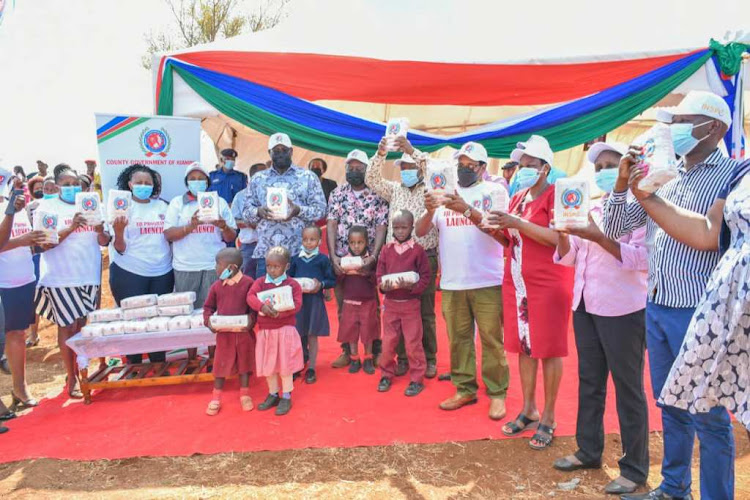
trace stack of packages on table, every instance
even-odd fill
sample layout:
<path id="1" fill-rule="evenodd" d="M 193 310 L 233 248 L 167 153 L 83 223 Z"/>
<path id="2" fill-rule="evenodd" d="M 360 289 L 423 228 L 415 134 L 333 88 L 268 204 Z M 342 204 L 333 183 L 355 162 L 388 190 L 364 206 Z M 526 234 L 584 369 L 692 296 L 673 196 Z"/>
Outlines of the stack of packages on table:
<path id="1" fill-rule="evenodd" d="M 89 324 L 83 327 L 81 331 L 82 337 L 91 337 L 143 333 L 155 333 L 203 328 L 203 309 L 192 310 L 196 296 L 195 292 L 184 292 L 159 295 L 153 294 L 130 297 L 121 301 L 120 308 L 104 309 L 93 311 L 88 315 Z"/>

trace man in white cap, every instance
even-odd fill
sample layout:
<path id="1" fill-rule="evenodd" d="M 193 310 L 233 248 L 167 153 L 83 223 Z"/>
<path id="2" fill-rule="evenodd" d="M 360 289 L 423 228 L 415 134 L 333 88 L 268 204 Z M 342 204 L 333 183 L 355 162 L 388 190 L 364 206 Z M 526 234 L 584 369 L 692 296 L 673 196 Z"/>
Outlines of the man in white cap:
<path id="1" fill-rule="evenodd" d="M 339 186 L 332 192 L 328 203 L 327 224 L 327 242 L 332 263 L 337 276 L 345 273 L 340 267 L 341 258 L 348 253 L 348 232 L 354 226 L 364 226 L 368 231 L 368 256 L 364 260 L 365 269 L 374 270 L 381 250 L 385 242 L 389 212 L 388 204 L 384 199 L 366 185 L 365 180 L 369 159 L 365 152 L 355 149 L 349 153 L 345 161 L 347 183 Z M 369 374 L 374 374 L 376 367 L 372 358 L 365 358 L 363 366 L 358 358 L 350 354 L 348 344 L 342 344 L 343 352 L 348 356 L 346 360 L 338 359 L 335 367 L 349 366 L 349 372 L 356 373 L 361 367 Z M 343 296 L 341 290 L 338 286 L 334 289 L 340 316 L 343 303 Z M 373 347 L 374 358 L 379 355 L 379 340 Z"/>
<path id="2" fill-rule="evenodd" d="M 677 177 L 652 194 L 639 190 L 638 185 L 645 172 L 639 164 L 640 146 L 634 144 L 620 162 L 619 175 L 605 209 L 605 233 L 612 238 L 617 238 L 645 225 L 649 247 L 649 269 L 648 300 L 646 308 L 646 341 L 654 396 L 658 399 L 670 370 L 677 356 L 695 309 L 706 287 L 709 276 L 720 259 L 717 251 L 701 251 L 688 247 L 659 226 L 672 213 L 682 213 L 686 210 L 705 216 L 736 168 L 737 162 L 724 156 L 717 147 L 731 123 L 730 109 L 722 98 L 710 92 L 691 90 L 676 108 L 660 110 L 657 118 L 670 125 L 675 152 L 679 158 Z M 692 413 L 670 406 L 662 406 L 664 457 L 662 464 L 663 480 L 660 487 L 644 495 L 625 495 L 626 499 L 658 499 L 691 498 L 691 462 L 696 432 L 700 441 L 701 497 L 714 499 L 734 497 L 734 461 L 735 447 L 729 415 L 724 407 L 715 407 L 707 413 Z M 627 201 L 628 186 L 637 200 Z"/>
<path id="3" fill-rule="evenodd" d="M 379 143 L 377 154 L 370 159 L 370 164 L 365 177 L 366 184 L 389 203 L 390 209 L 386 242 L 390 243 L 393 239 L 392 216 L 403 210 L 411 212 L 416 218 L 425 211 L 424 196 L 424 184 L 423 180 L 426 162 L 429 156 L 413 147 L 405 137 L 396 137 L 396 145 L 403 155 L 395 164 L 400 173 L 400 182 L 388 180 L 382 176 L 387 153 L 385 136 Z M 436 228 L 431 228 L 428 233 L 422 236 L 415 235 L 415 241 L 421 245 L 427 253 L 432 274 L 429 286 L 421 296 L 421 311 L 423 331 L 423 346 L 427 363 L 425 377 L 433 378 L 437 375 L 436 358 L 437 349 L 435 301 L 438 261 L 437 251 L 438 243 L 438 236 Z M 402 340 L 397 349 L 398 361 L 395 375 L 401 376 L 407 373 L 409 369 L 406 352 Z"/>
<path id="4" fill-rule="evenodd" d="M 492 204 L 498 197 L 496 191 L 502 189 L 507 200 L 507 192 L 503 186 L 482 181 L 488 162 L 487 152 L 481 144 L 470 142 L 463 145 L 455 156 L 458 162 L 457 175 L 458 183 L 457 194 L 446 194 L 444 206 L 431 192 L 425 195 L 426 210 L 415 226 L 416 236 L 424 236 L 431 228 L 437 228 L 439 236 L 439 252 L 441 268 L 442 312 L 446 323 L 450 343 L 451 379 L 457 393 L 441 403 L 439 408 L 450 411 L 477 402 L 478 383 L 476 365 L 475 331 L 478 331 L 482 347 L 481 375 L 490 400 L 489 417 L 495 421 L 505 417 L 505 399 L 509 382 L 509 371 L 503 343 L 502 316 L 503 248 L 496 232 L 482 228 L 483 211 L 493 210 Z M 505 210 L 506 205 L 494 209 Z"/>
<path id="5" fill-rule="evenodd" d="M 292 163 L 293 148 L 289 135 L 282 133 L 276 133 L 270 136 L 268 143 L 268 150 L 272 163 L 271 168 L 258 173 L 251 178 L 243 212 L 244 220 L 251 225 L 256 225 L 258 240 L 253 256 L 257 261 L 256 277 L 261 277 L 266 275 L 265 257 L 268 250 L 275 246 L 282 246 L 293 254 L 300 251 L 302 240 L 302 231 L 305 225 L 316 222 L 324 216 L 326 205 L 321 185 L 315 174 Z M 282 188 L 286 190 L 289 202 L 289 216 L 284 220 L 275 219 L 267 205 L 267 192 L 270 187 Z"/>

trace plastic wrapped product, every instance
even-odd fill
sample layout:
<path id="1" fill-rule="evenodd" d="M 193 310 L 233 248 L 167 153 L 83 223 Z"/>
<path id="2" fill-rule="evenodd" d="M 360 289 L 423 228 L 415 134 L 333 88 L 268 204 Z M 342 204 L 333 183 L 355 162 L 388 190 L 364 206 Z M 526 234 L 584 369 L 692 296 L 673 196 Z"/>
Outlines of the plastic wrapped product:
<path id="1" fill-rule="evenodd" d="M 178 292 L 165 294 L 158 296 L 157 303 L 160 306 L 165 306 L 188 305 L 192 306 L 196 299 L 196 294 L 193 290 L 188 292 Z"/>
<path id="2" fill-rule="evenodd" d="M 282 286 L 257 293 L 258 298 L 262 303 L 267 304 L 274 308 L 278 312 L 282 312 L 292 310 L 294 309 L 292 290 L 290 286 Z"/>
<path id="3" fill-rule="evenodd" d="M 155 317 L 147 320 L 147 331 L 156 333 L 161 332 L 165 332 L 169 330 L 169 322 L 171 318 L 167 317 Z"/>
<path id="4" fill-rule="evenodd" d="M 191 315 L 193 310 L 192 304 L 187 305 L 161 306 L 158 307 L 158 312 L 159 316 L 172 316 L 187 315 Z"/>
<path id="5" fill-rule="evenodd" d="M 274 219 L 283 220 L 287 218 L 289 214 L 289 202 L 287 189 L 283 187 L 268 187 L 266 197 L 266 205 Z"/>
<path id="6" fill-rule="evenodd" d="M 210 325 L 213 329 L 218 331 L 237 332 L 246 331 L 248 328 L 248 316 L 244 315 L 226 316 L 214 315 L 209 318 Z"/>
<path id="7" fill-rule="evenodd" d="M 35 230 L 43 231 L 45 236 L 44 244 L 59 244 L 58 225 L 58 214 L 38 208 L 34 215 L 33 225 Z"/>
<path id="8" fill-rule="evenodd" d="M 125 322 L 121 321 L 112 322 L 106 323 L 101 324 L 102 328 L 102 335 L 107 336 L 124 334 Z"/>
<path id="9" fill-rule="evenodd" d="M 345 256 L 341 258 L 341 268 L 345 271 L 349 272 L 350 271 L 356 271 L 360 269 L 363 265 L 363 261 L 362 257 L 356 256 Z"/>
<path id="10" fill-rule="evenodd" d="M 123 320 L 123 313 L 122 309 L 118 308 L 113 308 L 111 309 L 102 309 L 93 311 L 88 314 L 87 318 L 90 323 L 100 323 L 114 321 L 119 321 Z"/>
<path id="11" fill-rule="evenodd" d="M 496 211 L 507 212 L 509 205 L 508 191 L 503 186 L 497 186 L 488 194 L 483 195 L 481 203 L 481 209 L 483 213 L 483 217 L 482 226 L 488 228 L 496 229 L 498 227 L 487 222 L 487 217 L 490 211 Z"/>
<path id="12" fill-rule="evenodd" d="M 446 201 L 445 194 L 455 194 L 457 185 L 457 173 L 455 163 L 446 160 L 432 159 L 428 159 L 426 167 L 425 178 L 426 189 L 430 192 L 443 203 Z"/>
<path id="13" fill-rule="evenodd" d="M 104 328 L 104 324 L 91 324 L 89 325 L 85 325 L 81 330 L 81 334 L 83 338 L 99 337 L 103 335 Z"/>
<path id="14" fill-rule="evenodd" d="M 132 334 L 145 333 L 149 331 L 148 326 L 148 320 L 133 320 L 131 321 L 126 321 L 124 327 L 124 333 L 128 334 Z"/>
<path id="15" fill-rule="evenodd" d="M 402 278 L 405 280 L 406 284 L 411 285 L 416 284 L 419 280 L 419 274 L 412 271 L 410 272 L 395 273 L 382 276 L 381 281 L 382 284 L 389 284 L 395 287 Z"/>
<path id="16" fill-rule="evenodd" d="M 101 201 L 98 192 L 80 192 L 75 194 L 75 200 L 76 212 L 81 214 L 88 226 L 95 226 L 101 224 L 103 220 L 101 206 Z"/>
<path id="17" fill-rule="evenodd" d="M 129 212 L 132 205 L 132 195 L 130 191 L 110 189 L 107 198 L 107 222 L 112 223 L 115 218 L 122 216 L 129 217 Z"/>
<path id="18" fill-rule="evenodd" d="M 193 329 L 198 329 L 204 327 L 204 319 L 201 311 L 201 313 L 199 314 L 194 314 L 190 316 L 190 328 Z"/>
<path id="19" fill-rule="evenodd" d="M 311 278 L 306 278 L 303 277 L 299 278 L 292 278 L 299 283 L 302 289 L 303 293 L 312 293 L 315 288 L 315 281 Z"/>
<path id="20" fill-rule="evenodd" d="M 386 128 L 386 147 L 388 151 L 397 151 L 397 147 L 395 141 L 397 137 L 406 137 L 409 129 L 409 120 L 406 118 L 391 118 L 388 122 Z"/>
<path id="21" fill-rule="evenodd" d="M 580 227 L 586 227 L 588 224 L 588 215 L 590 208 L 589 184 L 587 181 L 573 178 L 562 178 L 555 181 L 555 204 L 554 223 L 556 229 L 562 229 Z"/>
<path id="22" fill-rule="evenodd" d="M 677 164 L 670 129 L 666 124 L 659 123 L 637 138 L 634 142 L 642 147 L 642 152 L 640 156 L 638 165 L 645 169 L 646 174 L 640 181 L 638 188 L 649 193 L 654 192 L 678 175 Z"/>
<path id="23" fill-rule="evenodd" d="M 169 331 L 185 330 L 189 330 L 191 327 L 191 316 L 176 316 L 171 318 L 170 318 L 168 323 Z"/>
<path id="24" fill-rule="evenodd" d="M 130 297 L 122 300 L 120 304 L 122 309 L 129 309 L 140 308 L 157 305 L 158 301 L 158 295 L 154 294 L 149 294 L 145 295 L 142 295 Z"/>
<path id="25" fill-rule="evenodd" d="M 219 220 L 219 198 L 217 192 L 201 192 L 197 194 L 198 212 L 198 218 L 204 222 L 209 222 Z"/>
<path id="26" fill-rule="evenodd" d="M 128 321 L 140 319 L 146 319 L 154 317 L 159 315 L 159 310 L 157 306 L 146 306 L 148 307 L 143 307 L 131 309 L 127 309 L 123 311 L 123 316 L 124 320 Z"/>

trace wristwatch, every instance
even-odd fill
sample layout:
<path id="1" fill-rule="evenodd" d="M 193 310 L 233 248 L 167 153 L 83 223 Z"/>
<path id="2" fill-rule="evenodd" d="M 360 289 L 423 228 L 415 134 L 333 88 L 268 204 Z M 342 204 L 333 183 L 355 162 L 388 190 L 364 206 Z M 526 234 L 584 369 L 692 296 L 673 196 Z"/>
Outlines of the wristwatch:
<path id="1" fill-rule="evenodd" d="M 469 206 L 465 212 L 463 212 L 463 216 L 468 219 L 472 218 L 471 217 L 472 212 L 472 208 L 470 207 Z"/>

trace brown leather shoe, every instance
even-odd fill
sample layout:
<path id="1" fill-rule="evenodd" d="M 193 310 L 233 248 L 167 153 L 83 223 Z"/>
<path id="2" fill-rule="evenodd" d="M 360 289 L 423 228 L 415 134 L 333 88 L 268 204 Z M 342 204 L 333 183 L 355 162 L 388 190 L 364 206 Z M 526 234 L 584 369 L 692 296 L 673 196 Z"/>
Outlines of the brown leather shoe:
<path id="1" fill-rule="evenodd" d="M 492 398 L 490 403 L 489 414 L 489 418 L 493 420 L 500 420 L 505 417 L 506 413 L 505 398 Z"/>
<path id="2" fill-rule="evenodd" d="M 334 368 L 342 368 L 348 366 L 350 363 L 350 359 L 349 355 L 345 352 L 342 352 L 339 357 L 334 360 L 331 365 Z"/>
<path id="3" fill-rule="evenodd" d="M 445 400 L 439 405 L 440 409 L 448 411 L 456 410 L 464 406 L 473 404 L 477 403 L 477 399 L 475 395 L 461 395 L 457 393 L 455 395 Z"/>

